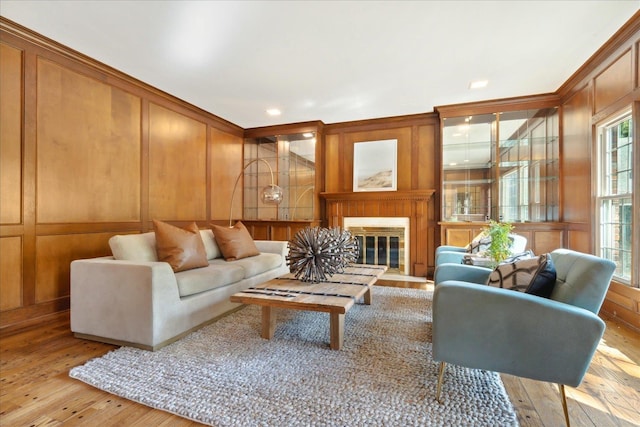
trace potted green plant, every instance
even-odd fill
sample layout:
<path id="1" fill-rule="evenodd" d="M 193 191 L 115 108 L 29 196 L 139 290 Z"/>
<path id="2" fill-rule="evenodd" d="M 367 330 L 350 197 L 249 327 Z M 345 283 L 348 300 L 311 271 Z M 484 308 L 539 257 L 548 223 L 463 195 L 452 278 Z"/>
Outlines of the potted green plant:
<path id="1" fill-rule="evenodd" d="M 507 222 L 500 222 L 492 220 L 484 230 L 491 240 L 491 242 L 486 252 L 486 256 L 492 260 L 493 267 L 496 266 L 510 256 L 511 241 L 509 235 L 514 228 L 512 224 Z"/>

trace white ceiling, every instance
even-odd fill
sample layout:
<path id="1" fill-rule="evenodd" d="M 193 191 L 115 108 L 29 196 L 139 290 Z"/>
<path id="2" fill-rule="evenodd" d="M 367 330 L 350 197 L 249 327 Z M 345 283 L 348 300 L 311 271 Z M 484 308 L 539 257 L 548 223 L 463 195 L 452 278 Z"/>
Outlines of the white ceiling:
<path id="1" fill-rule="evenodd" d="M 429 112 L 440 105 L 554 92 L 639 9 L 640 0 L 570 1 L 240 1 L 30 1 L 0 0 L 1 15 L 244 128 L 317 120 L 329 123 Z M 488 88 L 469 90 L 469 82 L 479 79 L 489 79 Z M 269 117 L 264 110 L 276 107 L 283 111 L 279 117 Z"/>

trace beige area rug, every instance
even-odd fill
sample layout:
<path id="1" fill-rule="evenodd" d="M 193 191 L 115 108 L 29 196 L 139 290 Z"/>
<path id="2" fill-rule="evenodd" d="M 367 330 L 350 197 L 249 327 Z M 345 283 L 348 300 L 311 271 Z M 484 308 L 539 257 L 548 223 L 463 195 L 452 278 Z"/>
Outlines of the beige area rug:
<path id="1" fill-rule="evenodd" d="M 222 319 L 157 352 L 123 347 L 72 369 L 70 376 L 103 390 L 146 405 L 214 426 L 516 426 L 517 418 L 498 374 L 452 366 L 446 370 L 442 405 L 435 400 L 437 365 L 431 358 L 431 291 L 374 286 L 372 306 L 356 305 L 346 314 L 344 344 L 341 351 L 329 350 L 328 314 L 296 311 L 279 311 L 275 336 L 271 341 L 260 338 L 260 308 L 249 306 Z"/>

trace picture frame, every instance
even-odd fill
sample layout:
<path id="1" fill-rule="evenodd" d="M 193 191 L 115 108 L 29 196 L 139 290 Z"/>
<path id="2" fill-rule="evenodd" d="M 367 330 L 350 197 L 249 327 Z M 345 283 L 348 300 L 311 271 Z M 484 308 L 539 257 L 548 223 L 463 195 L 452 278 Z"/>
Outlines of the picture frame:
<path id="1" fill-rule="evenodd" d="M 353 187 L 353 192 L 376 191 L 397 191 L 397 139 L 358 142 L 354 144 Z"/>

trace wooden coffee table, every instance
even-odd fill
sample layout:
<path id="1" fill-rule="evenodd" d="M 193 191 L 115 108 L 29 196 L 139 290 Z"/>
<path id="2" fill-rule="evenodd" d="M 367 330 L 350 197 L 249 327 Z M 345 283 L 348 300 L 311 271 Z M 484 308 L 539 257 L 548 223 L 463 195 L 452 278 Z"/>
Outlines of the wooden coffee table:
<path id="1" fill-rule="evenodd" d="M 297 280 L 292 273 L 269 281 L 235 294 L 230 297 L 231 302 L 247 304 L 253 304 L 262 306 L 262 327 L 261 336 L 266 339 L 270 339 L 274 336 L 276 321 L 275 308 L 279 308 L 326 312 L 330 313 L 330 348 L 334 350 L 342 349 L 344 330 L 344 317 L 347 311 L 362 297 L 364 304 L 371 305 L 371 289 L 379 277 L 387 270 L 386 266 L 354 264 L 346 268 L 342 274 L 335 274 L 325 281 L 318 283 L 307 283 Z"/>

